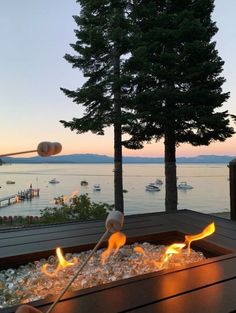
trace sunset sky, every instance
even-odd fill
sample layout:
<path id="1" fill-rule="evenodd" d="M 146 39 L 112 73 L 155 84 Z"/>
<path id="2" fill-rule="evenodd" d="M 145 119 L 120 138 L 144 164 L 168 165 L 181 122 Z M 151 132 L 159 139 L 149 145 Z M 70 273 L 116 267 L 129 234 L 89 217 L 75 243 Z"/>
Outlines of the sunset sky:
<path id="1" fill-rule="evenodd" d="M 111 128 L 107 130 L 105 136 L 97 136 L 91 133 L 79 135 L 65 128 L 59 123 L 60 119 L 69 120 L 73 117 L 80 117 L 83 113 L 83 109 L 72 102 L 60 91 L 60 87 L 65 87 L 69 89 L 75 89 L 83 84 L 83 74 L 73 68 L 63 59 L 64 53 L 73 53 L 68 44 L 76 42 L 73 30 L 76 28 L 72 15 L 79 14 L 79 5 L 73 0 L 3 0 L 0 3 L 0 36 L 1 40 L 0 59 L 1 74 L 0 79 L 0 121 L 1 137 L 0 154 L 10 152 L 35 149 L 40 141 L 60 141 L 63 147 L 62 154 L 80 153 L 113 154 L 113 133 Z M 219 30 L 215 38 L 220 55 L 225 62 L 223 74 L 227 80 L 224 86 L 225 91 L 230 91 L 231 97 L 224 106 L 231 114 L 236 114 L 236 32 L 235 22 L 236 0 L 216 0 L 213 18 L 217 23 Z M 189 145 L 181 145 L 177 151 L 177 156 L 192 156 L 201 154 L 236 155 L 236 136 L 223 143 L 214 143 L 207 147 L 194 148 Z M 135 151 L 124 149 L 124 155 L 153 156 L 163 156 L 163 142 L 146 144 L 143 150 Z"/>

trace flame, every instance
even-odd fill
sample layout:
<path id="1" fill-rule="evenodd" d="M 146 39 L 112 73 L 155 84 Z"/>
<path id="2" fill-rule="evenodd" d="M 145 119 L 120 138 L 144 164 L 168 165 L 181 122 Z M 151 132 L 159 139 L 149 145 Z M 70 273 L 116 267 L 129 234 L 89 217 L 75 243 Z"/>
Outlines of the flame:
<path id="1" fill-rule="evenodd" d="M 51 272 L 47 271 L 47 268 L 49 264 L 47 263 L 42 266 L 41 271 L 48 276 L 52 277 L 56 275 L 56 274 L 60 269 L 64 268 L 77 264 L 78 262 L 77 258 L 73 258 L 73 262 L 68 262 L 64 257 L 60 248 L 57 248 L 56 251 L 57 257 L 59 262 L 54 272 Z"/>
<path id="2" fill-rule="evenodd" d="M 64 257 L 60 248 L 57 248 L 56 251 L 57 256 L 59 261 L 59 265 L 64 268 L 70 266 L 74 265 L 74 262 L 68 262 Z"/>
<path id="3" fill-rule="evenodd" d="M 137 247 L 134 247 L 134 251 L 141 254 L 145 255 L 145 252 L 143 248 L 139 246 L 135 246 Z"/>
<path id="4" fill-rule="evenodd" d="M 215 231 L 215 226 L 214 222 L 205 227 L 201 233 L 194 235 L 186 235 L 185 238 L 185 242 L 188 246 L 188 255 L 190 255 L 190 248 L 191 242 L 202 239 L 214 233 Z"/>
<path id="5" fill-rule="evenodd" d="M 163 268 L 163 267 L 168 260 L 172 257 L 173 254 L 180 254 L 182 250 L 186 245 L 185 243 L 175 243 L 169 246 L 168 246 L 166 250 L 162 260 L 160 261 L 162 262 L 155 262 L 156 264 L 159 268 Z"/>
<path id="6" fill-rule="evenodd" d="M 173 255 L 171 254 L 176 254 L 180 253 L 180 251 L 187 245 L 184 243 L 175 243 L 173 244 L 168 247 L 167 248 L 165 252 L 165 255 L 168 256 Z"/>
<path id="7" fill-rule="evenodd" d="M 68 196 L 64 195 L 63 198 L 64 205 L 68 200 L 69 199 Z"/>
<path id="8" fill-rule="evenodd" d="M 115 232 L 117 233 L 112 234 L 109 239 L 108 242 L 108 248 L 102 253 L 101 258 L 102 263 L 103 265 L 110 254 L 114 251 L 115 249 L 114 254 L 116 254 L 120 248 L 124 245 L 126 241 L 126 237 L 123 233 L 119 232 Z"/>

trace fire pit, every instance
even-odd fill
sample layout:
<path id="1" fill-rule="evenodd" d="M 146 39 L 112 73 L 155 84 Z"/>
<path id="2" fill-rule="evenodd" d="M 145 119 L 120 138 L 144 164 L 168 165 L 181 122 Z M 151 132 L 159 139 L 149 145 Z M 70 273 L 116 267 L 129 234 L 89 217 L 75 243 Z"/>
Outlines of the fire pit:
<path id="1" fill-rule="evenodd" d="M 61 312 L 62 308 L 66 309 L 65 305 L 70 306 L 69 312 L 76 312 L 77 305 L 81 308 L 80 312 L 91 312 L 91 304 L 96 305 L 96 312 L 119 312 L 128 308 L 145 305 L 154 298 L 159 299 L 158 293 L 162 293 L 161 297 L 167 299 L 172 294 L 178 294 L 189 288 L 189 284 L 195 279 L 194 285 L 202 279 L 201 286 L 207 286 L 207 282 L 211 284 L 214 277 L 207 281 L 213 272 L 208 271 L 204 277 L 200 275 L 196 280 L 196 275 L 186 277 L 185 286 L 179 280 L 177 276 L 202 268 L 209 267 L 213 264 L 219 263 L 223 260 L 231 261 L 233 254 L 233 247 L 226 246 L 222 247 L 221 241 L 206 239 L 193 243 L 191 247 L 197 252 L 192 252 L 193 260 L 188 258 L 188 249 L 182 248 L 182 256 L 187 258 L 187 262 L 180 260 L 178 254 L 172 254 L 171 258 L 164 266 L 160 266 L 160 260 L 163 260 L 163 254 L 167 249 L 166 245 L 174 243 L 183 243 L 185 239 L 185 233 L 191 233 L 187 229 L 189 225 L 184 223 L 171 227 L 172 222 L 162 224 L 163 220 L 173 217 L 175 215 L 156 215 L 157 219 L 153 219 L 153 214 L 149 221 L 149 227 L 143 227 L 142 224 L 148 224 L 146 218 L 130 217 L 124 231 L 128 235 L 126 246 L 122 247 L 120 251 L 107 257 L 106 264 L 102 264 L 101 256 L 105 249 L 99 249 L 82 273 L 76 280 L 66 297 L 67 301 L 63 301 L 58 304 L 59 308 L 55 308 L 55 312 Z M 88 240 L 86 244 L 64 247 L 65 260 L 70 263 L 68 267 L 62 268 L 56 272 L 57 260 L 52 250 L 36 251 L 25 254 L 16 261 L 16 255 L 2 257 L 5 274 L 7 271 L 9 287 L 14 289 L 16 281 L 9 278 L 15 275 L 17 270 L 8 268 L 11 264 L 7 261 L 12 260 L 12 265 L 22 264 L 22 260 L 32 261 L 27 265 L 21 265 L 19 269 L 21 272 L 19 280 L 24 279 L 22 276 L 28 272 L 28 268 L 34 272 L 27 283 L 23 283 L 24 287 L 30 287 L 32 291 L 28 291 L 25 297 L 23 287 L 17 294 L 18 298 L 3 304 L 10 306 L 20 302 L 34 301 L 43 298 L 49 294 L 54 294 L 60 291 L 65 284 L 77 265 L 71 263 L 81 263 L 87 254 L 86 250 L 94 245 Z M 108 301 L 107 297 L 101 295 L 110 294 L 115 290 L 126 290 L 131 297 L 127 297 L 122 293 L 122 300 L 113 300 L 118 307 L 104 309 L 104 302 Z M 45 312 L 54 297 L 38 301 L 34 305 L 38 306 Z M 172 277 L 171 282 L 171 291 L 169 287 L 164 291 L 163 287 L 168 277 Z M 14 312 L 14 307 L 7 307 L 0 312 Z M 138 290 L 142 284 L 141 290 L 146 292 L 141 296 Z M 173 230 L 180 226 L 184 232 Z M 40 228 L 36 228 L 29 231 L 39 232 Z M 160 286 L 156 289 L 156 281 L 160 281 Z M 92 230 L 91 223 L 88 223 L 88 229 Z M 45 257 L 39 261 L 38 255 Z M 210 222 L 208 217 L 203 223 Z M 42 272 L 42 267 L 49 276 Z M 39 273 L 39 277 L 35 277 L 35 273 Z M 178 288 L 174 286 L 179 281 Z M 102 296 L 103 300 L 96 301 Z M 71 229 L 76 224 L 71 224 Z M 133 299 L 136 292 L 136 300 Z M 151 291 L 154 287 L 155 292 Z"/>
<path id="2" fill-rule="evenodd" d="M 107 250 L 98 250 L 89 261 L 86 267 L 75 280 L 70 289 L 72 291 L 88 288 L 136 276 L 163 270 L 175 269 L 181 266 L 186 266 L 193 263 L 202 261 L 206 259 L 203 253 L 190 248 L 191 242 L 202 239 L 214 233 L 215 229 L 214 223 L 210 223 L 201 233 L 192 236 L 190 235 L 184 236 L 185 242 L 174 243 L 168 246 L 162 245 L 154 245 L 147 242 L 140 244 L 136 243 L 122 247 L 125 243 L 127 237 L 123 234 L 118 232 L 113 234 L 110 238 Z M 0 308 L 34 301 L 46 298 L 50 295 L 59 294 L 76 272 L 78 265 L 86 259 L 90 252 L 89 250 L 78 254 L 68 254 L 64 257 L 60 248 L 56 251 L 57 257 L 51 255 L 48 260 L 44 259 L 27 264 L 16 269 L 9 268 L 0 272 L 0 287 L 3 291 L 0 297 L 1 303 Z"/>

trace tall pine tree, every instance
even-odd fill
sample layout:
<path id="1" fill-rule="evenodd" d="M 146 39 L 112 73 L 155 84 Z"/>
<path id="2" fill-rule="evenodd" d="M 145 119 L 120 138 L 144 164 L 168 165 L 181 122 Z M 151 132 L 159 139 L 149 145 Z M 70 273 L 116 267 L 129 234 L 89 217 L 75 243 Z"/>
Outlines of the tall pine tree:
<path id="1" fill-rule="evenodd" d="M 82 87 L 73 91 L 63 88 L 61 88 L 68 97 L 72 98 L 75 103 L 82 105 L 85 109 L 85 113 L 83 117 L 79 118 L 75 118 L 71 121 L 61 121 L 63 125 L 80 134 L 89 131 L 99 135 L 104 135 L 104 127 L 114 126 L 114 198 L 116 210 L 124 211 L 123 197 L 122 160 L 122 126 L 129 125 L 131 118 L 127 108 L 126 93 L 126 84 L 127 78 L 124 71 L 124 65 L 127 60 L 127 54 L 129 51 L 129 37 L 128 1 L 124 0 L 78 0 L 81 7 L 80 16 L 73 16 L 78 28 L 75 32 L 77 40 L 75 44 L 70 44 L 76 53 L 76 55 L 65 54 L 65 59 L 72 64 L 73 68 L 77 68 L 83 72 L 84 76 L 87 80 Z"/>
<path id="2" fill-rule="evenodd" d="M 132 17 L 135 29 L 132 38 L 132 42 L 138 42 L 137 46 L 132 46 L 132 56 L 127 65 L 133 77 L 132 84 L 132 90 L 133 106 L 136 110 L 136 118 L 133 125 L 126 128 L 132 137 L 126 143 L 126 147 L 140 148 L 145 141 L 158 140 L 164 137 L 165 155 L 166 201 L 166 211 L 177 211 L 176 154 L 176 147 L 184 142 L 195 146 L 202 145 L 208 145 L 214 141 L 223 141 L 232 136 L 234 130 L 229 125 L 229 113 L 221 110 L 223 103 L 228 99 L 229 93 L 222 92 L 222 86 L 225 80 L 221 75 L 224 62 L 220 58 L 216 49 L 216 43 L 212 40 L 217 31 L 217 27 L 211 18 L 214 7 L 214 0 L 151 0 L 147 1 L 139 0 L 133 8 Z"/>

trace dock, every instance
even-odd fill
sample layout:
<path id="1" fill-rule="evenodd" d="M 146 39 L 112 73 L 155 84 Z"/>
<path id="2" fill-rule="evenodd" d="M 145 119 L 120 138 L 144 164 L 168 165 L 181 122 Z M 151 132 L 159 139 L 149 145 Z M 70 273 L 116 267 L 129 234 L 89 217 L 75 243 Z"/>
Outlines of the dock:
<path id="1" fill-rule="evenodd" d="M 37 189 L 30 188 L 22 191 L 18 191 L 18 193 L 8 196 L 0 198 L 0 207 L 10 206 L 11 205 L 17 203 L 19 203 L 26 200 L 31 200 L 36 197 L 39 197 L 39 191 L 40 191 L 37 187 Z"/>
<path id="2" fill-rule="evenodd" d="M 3 202 L 3 206 L 8 206 L 12 204 L 11 200 L 13 199 L 14 203 L 17 201 L 15 200 L 17 195 L 15 194 L 13 195 L 8 196 L 1 198 L 0 199 L 0 206 L 1 208 Z"/>

